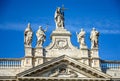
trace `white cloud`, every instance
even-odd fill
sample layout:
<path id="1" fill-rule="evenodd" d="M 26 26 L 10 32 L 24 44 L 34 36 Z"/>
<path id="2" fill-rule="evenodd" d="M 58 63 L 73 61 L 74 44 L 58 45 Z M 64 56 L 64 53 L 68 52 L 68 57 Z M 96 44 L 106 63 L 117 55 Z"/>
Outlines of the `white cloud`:
<path id="1" fill-rule="evenodd" d="M 120 34 L 120 29 L 119 24 L 114 24 L 110 22 L 108 23 L 104 23 L 105 21 L 104 19 L 104 22 L 95 22 L 94 27 L 95 25 L 95 27 L 100 33 L 107 34 Z M 92 25 L 90 24 L 94 22 L 89 22 L 88 24 L 86 23 L 85 25 L 85 22 L 82 24 L 78 22 L 74 22 L 70 21 L 66 23 L 65 24 L 65 28 L 70 31 L 73 32 L 79 32 L 81 28 L 85 28 L 83 29 L 88 33 L 90 33 L 93 27 L 94 26 L 90 26 Z M 0 25 L 0 29 L 11 30 L 24 31 L 27 26 L 27 23 L 3 23 L 1 24 Z M 41 23 L 31 23 L 31 29 L 32 27 L 33 31 L 35 31 L 40 27 L 38 26 L 42 25 L 44 30 L 46 28 L 46 24 L 47 23 L 43 22 Z M 50 23 L 48 23 L 48 31 L 51 31 L 55 29 L 55 25 L 53 21 L 50 21 Z M 44 24 L 42 23 L 46 23 L 45 24 Z"/>
<path id="2" fill-rule="evenodd" d="M 120 30 L 100 30 L 99 29 L 100 33 L 107 34 L 120 34 Z"/>
<path id="3" fill-rule="evenodd" d="M 6 30 L 10 30 L 23 31 L 26 29 L 28 23 L 2 23 L 4 24 L 0 24 L 0 29 Z M 45 29 L 47 25 L 45 24 L 46 25 L 42 24 L 42 25 L 39 23 L 32 23 L 31 26 L 32 30 L 35 31 L 40 27 L 38 26 L 42 26 L 43 28 L 44 29 Z M 48 25 L 48 30 L 52 30 L 54 27 L 50 25 Z"/>

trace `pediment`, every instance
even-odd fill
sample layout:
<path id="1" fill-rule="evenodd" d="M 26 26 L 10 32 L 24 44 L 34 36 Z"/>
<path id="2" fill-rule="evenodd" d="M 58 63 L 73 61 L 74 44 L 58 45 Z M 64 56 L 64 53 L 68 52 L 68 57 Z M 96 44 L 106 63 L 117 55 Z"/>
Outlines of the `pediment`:
<path id="1" fill-rule="evenodd" d="M 65 55 L 61 56 L 50 61 L 46 62 L 42 64 L 27 70 L 16 75 L 19 77 L 62 77 L 77 78 L 81 78 L 79 77 L 86 78 L 110 78 L 111 76 L 104 73 L 99 70 L 96 69 L 84 64 L 73 59 Z"/>
<path id="2" fill-rule="evenodd" d="M 67 65 L 67 63 L 60 62 L 62 63 L 55 65 L 52 67 L 46 68 L 45 70 L 41 71 L 38 70 L 38 71 L 34 73 L 29 75 L 25 75 L 25 77 L 29 77 L 27 76 L 32 77 L 63 77 L 70 78 L 83 77 L 81 78 L 85 77 L 89 77 L 87 74 L 86 76 L 84 72 L 82 72 L 82 73 L 77 70 L 77 69 L 70 65 Z"/>

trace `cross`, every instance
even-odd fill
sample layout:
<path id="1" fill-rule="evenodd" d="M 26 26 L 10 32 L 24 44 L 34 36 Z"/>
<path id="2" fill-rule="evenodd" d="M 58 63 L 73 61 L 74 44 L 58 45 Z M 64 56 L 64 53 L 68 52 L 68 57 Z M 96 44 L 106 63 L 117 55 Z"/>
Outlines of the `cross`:
<path id="1" fill-rule="evenodd" d="M 64 13 L 64 10 L 68 10 L 67 9 L 66 7 L 65 9 L 63 4 L 61 9 Z"/>
<path id="2" fill-rule="evenodd" d="M 64 10 L 68 10 L 67 9 L 66 7 L 65 9 L 63 4 L 61 10 L 64 17 Z"/>

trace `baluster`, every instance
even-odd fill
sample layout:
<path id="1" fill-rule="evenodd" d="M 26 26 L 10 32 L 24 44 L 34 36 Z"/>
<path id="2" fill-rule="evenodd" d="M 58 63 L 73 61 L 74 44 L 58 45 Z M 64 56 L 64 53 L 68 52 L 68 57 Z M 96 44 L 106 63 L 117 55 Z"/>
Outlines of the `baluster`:
<path id="1" fill-rule="evenodd" d="M 21 67 L 21 61 L 19 59 L 19 67 Z"/>
<path id="2" fill-rule="evenodd" d="M 111 70 L 115 69 L 114 68 L 114 64 L 112 63 L 110 63 L 111 67 Z"/>
<path id="3" fill-rule="evenodd" d="M 16 67 L 18 67 L 18 61 L 16 59 Z"/>
<path id="4" fill-rule="evenodd" d="M 0 61 L 0 69 L 1 67 L 1 59 Z"/>
<path id="5" fill-rule="evenodd" d="M 13 69 L 15 65 L 14 60 L 13 59 Z"/>
<path id="6" fill-rule="evenodd" d="M 4 61 L 4 69 L 6 66 L 6 61 Z"/>
<path id="7" fill-rule="evenodd" d="M 9 69 L 9 61 L 11 60 L 8 60 L 8 65 L 7 63 L 8 67 Z"/>
<path id="8" fill-rule="evenodd" d="M 2 69 L 4 66 L 4 61 L 2 61 Z"/>
<path id="9" fill-rule="evenodd" d="M 11 62 L 11 69 L 13 65 L 12 59 Z"/>
<path id="10" fill-rule="evenodd" d="M 11 60 L 9 60 L 9 68 L 11 68 Z"/>
<path id="11" fill-rule="evenodd" d="M 13 59 L 13 61 L 13 69 L 15 64 L 14 61 Z"/>
<path id="12" fill-rule="evenodd" d="M 10 68 L 12 68 L 12 59 L 10 62 Z"/>
<path id="13" fill-rule="evenodd" d="M 111 67 L 111 70 L 115 69 L 114 68 L 114 64 L 112 63 L 110 63 Z"/>
<path id="14" fill-rule="evenodd" d="M 6 68 L 8 68 L 8 61 L 6 59 Z"/>
<path id="15" fill-rule="evenodd" d="M 120 66 L 118 62 L 118 69 L 119 71 L 119 66 Z"/>
<path id="16" fill-rule="evenodd" d="M 0 69 L 1 67 L 1 59 L 0 61 Z"/>
<path id="17" fill-rule="evenodd" d="M 16 61 L 14 61 L 14 66 L 16 69 Z"/>
<path id="18" fill-rule="evenodd" d="M 112 71 L 113 68 L 113 64 L 111 63 L 109 63 L 109 66 Z"/>
<path id="19" fill-rule="evenodd" d="M 116 63 L 116 70 L 118 70 L 118 63 Z"/>
<path id="20" fill-rule="evenodd" d="M 19 67 L 19 59 L 18 61 L 18 69 Z"/>
<path id="21" fill-rule="evenodd" d="M 16 66 L 17 69 L 17 60 L 15 60 Z"/>
<path id="22" fill-rule="evenodd" d="M 19 59 L 18 61 L 18 69 L 19 67 Z"/>
<path id="23" fill-rule="evenodd" d="M 117 64 L 115 62 L 114 66 L 114 70 L 118 69 L 117 68 Z"/>

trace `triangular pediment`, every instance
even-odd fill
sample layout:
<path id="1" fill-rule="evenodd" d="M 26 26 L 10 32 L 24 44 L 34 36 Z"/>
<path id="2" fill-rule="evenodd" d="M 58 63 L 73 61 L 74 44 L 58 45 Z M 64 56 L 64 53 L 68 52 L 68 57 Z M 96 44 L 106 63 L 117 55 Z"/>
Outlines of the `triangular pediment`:
<path id="1" fill-rule="evenodd" d="M 42 64 L 27 70 L 16 75 L 19 77 L 60 77 L 79 78 L 79 77 L 86 78 L 110 78 L 111 76 L 104 73 L 97 69 L 91 67 L 87 65 L 77 61 L 65 55 L 58 57 L 50 61 L 46 62 Z"/>

